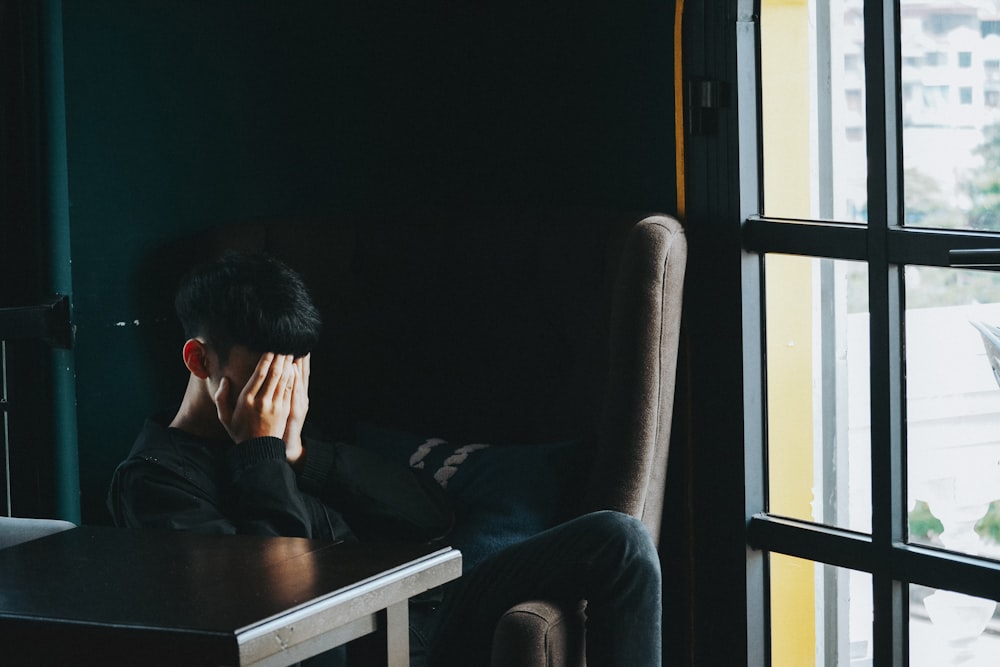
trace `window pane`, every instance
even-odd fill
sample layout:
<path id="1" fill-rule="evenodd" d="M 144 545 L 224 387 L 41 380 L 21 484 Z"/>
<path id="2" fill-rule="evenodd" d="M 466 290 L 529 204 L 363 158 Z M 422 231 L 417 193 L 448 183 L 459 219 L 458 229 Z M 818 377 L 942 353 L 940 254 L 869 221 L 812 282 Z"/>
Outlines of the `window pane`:
<path id="1" fill-rule="evenodd" d="M 870 667 L 872 663 L 872 588 L 871 575 L 773 553 L 770 557 L 772 667 L 801 667 L 812 665 L 838 667 Z"/>
<path id="2" fill-rule="evenodd" d="M 977 3 L 960 0 L 901 0 L 901 61 L 904 171 L 905 224 L 915 226 L 973 229 L 1000 229 L 1000 192 L 996 185 L 1000 177 L 1000 20 L 995 3 Z"/>
<path id="3" fill-rule="evenodd" d="M 1000 273 L 913 266 L 906 268 L 906 392 L 910 541 L 944 547 L 957 551 L 994 557 L 1000 556 L 1000 390 L 997 372 L 1000 347 L 994 347 L 992 327 L 1000 325 Z"/>
<path id="4" fill-rule="evenodd" d="M 863 35 L 862 0 L 763 0 L 761 6 L 761 40 L 764 212 L 767 216 L 830 219 L 863 223 L 867 218 Z"/>
<path id="5" fill-rule="evenodd" d="M 869 370 L 867 291 L 867 271 L 863 263 L 815 258 L 767 255 L 765 260 L 767 373 L 769 512 L 864 532 L 871 532 Z"/>
<path id="6" fill-rule="evenodd" d="M 995 601 L 948 591 L 910 585 L 910 656 L 909 663 L 911 667 L 939 667 L 949 665 L 962 665 L 966 667 L 995 667 L 1000 655 L 1000 622 Z"/>

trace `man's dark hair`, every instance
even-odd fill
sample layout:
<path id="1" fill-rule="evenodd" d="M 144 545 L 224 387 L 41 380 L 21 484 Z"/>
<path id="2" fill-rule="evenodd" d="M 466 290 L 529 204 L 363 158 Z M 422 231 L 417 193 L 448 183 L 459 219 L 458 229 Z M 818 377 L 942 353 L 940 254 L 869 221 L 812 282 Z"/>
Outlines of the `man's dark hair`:
<path id="1" fill-rule="evenodd" d="M 245 254 L 229 251 L 216 259 L 196 268 L 183 279 L 176 295 L 175 308 L 187 338 L 201 337 L 213 347 L 224 364 L 233 345 L 242 345 L 255 352 L 271 352 L 299 357 L 309 353 L 317 342 L 321 328 L 321 318 L 300 275 L 279 260 L 265 254 Z"/>

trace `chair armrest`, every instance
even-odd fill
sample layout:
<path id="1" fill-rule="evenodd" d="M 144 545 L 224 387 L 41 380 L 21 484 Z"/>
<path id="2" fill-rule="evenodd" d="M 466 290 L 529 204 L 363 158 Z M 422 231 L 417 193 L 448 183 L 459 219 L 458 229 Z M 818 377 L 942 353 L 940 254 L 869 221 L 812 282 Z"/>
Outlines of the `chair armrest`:
<path id="1" fill-rule="evenodd" d="M 494 632 L 491 660 L 492 667 L 582 667 L 585 663 L 584 620 L 585 602 L 569 603 L 560 603 L 544 600 L 532 600 L 514 606 L 501 617 Z"/>

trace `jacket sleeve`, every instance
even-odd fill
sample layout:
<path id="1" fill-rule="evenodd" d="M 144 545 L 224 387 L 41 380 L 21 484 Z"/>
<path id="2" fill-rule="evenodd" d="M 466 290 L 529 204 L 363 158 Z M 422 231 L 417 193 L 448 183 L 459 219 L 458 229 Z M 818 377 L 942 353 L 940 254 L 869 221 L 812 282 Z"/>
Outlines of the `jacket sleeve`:
<path id="1" fill-rule="evenodd" d="M 107 504 L 117 526 L 187 530 L 202 533 L 276 535 L 339 540 L 353 538 L 353 534 L 339 514 L 299 490 L 294 473 L 284 460 L 284 442 L 275 438 L 259 438 L 233 447 L 225 454 L 223 474 L 216 480 L 225 488 L 217 488 L 215 480 L 192 469 L 165 465 L 154 456 L 133 457 L 121 465 L 114 475 Z"/>
<path id="2" fill-rule="evenodd" d="M 443 489 L 428 475 L 422 471 L 393 464 L 362 448 L 342 443 L 331 443 L 305 438 L 305 463 L 298 480 L 302 489 L 338 509 L 361 539 L 430 541 L 444 537 L 452 528 L 454 517 L 451 505 Z"/>
<path id="3" fill-rule="evenodd" d="M 248 440 L 229 449 L 226 458 L 227 481 L 229 485 L 228 499 L 231 507 L 227 509 L 237 524 L 239 533 L 315 538 L 344 539 L 353 536 L 347 525 L 337 512 L 300 490 L 294 471 L 285 460 L 285 443 L 279 438 L 265 437 Z"/>

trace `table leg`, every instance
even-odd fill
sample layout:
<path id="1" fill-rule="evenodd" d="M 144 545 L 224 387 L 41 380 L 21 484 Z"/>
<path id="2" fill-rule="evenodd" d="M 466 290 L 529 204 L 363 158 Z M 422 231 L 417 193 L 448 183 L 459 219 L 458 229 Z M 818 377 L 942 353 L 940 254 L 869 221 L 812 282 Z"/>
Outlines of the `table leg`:
<path id="1" fill-rule="evenodd" d="M 388 667 L 409 667 L 409 635 L 408 602 L 404 600 L 387 608 L 385 617 L 386 623 L 386 638 L 387 660 Z"/>

